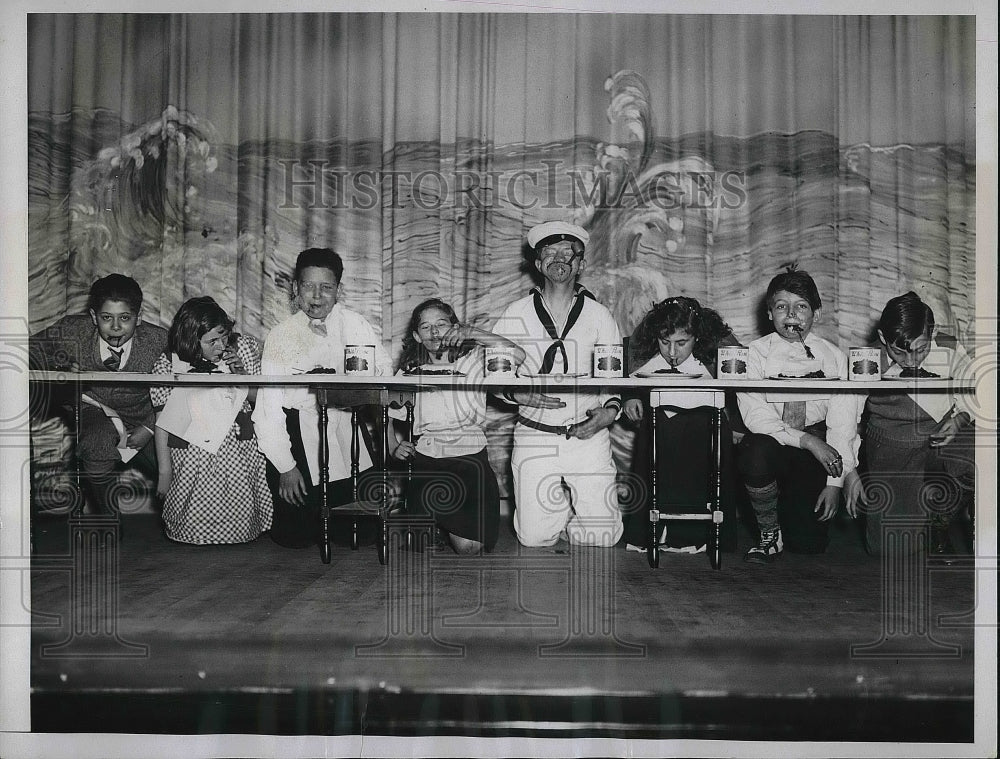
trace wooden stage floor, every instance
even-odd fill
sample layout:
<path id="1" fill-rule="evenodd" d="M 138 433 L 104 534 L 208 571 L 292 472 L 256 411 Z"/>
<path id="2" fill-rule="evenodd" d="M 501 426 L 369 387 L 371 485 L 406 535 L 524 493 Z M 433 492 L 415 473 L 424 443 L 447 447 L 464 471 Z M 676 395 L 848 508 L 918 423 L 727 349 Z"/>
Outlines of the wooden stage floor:
<path id="1" fill-rule="evenodd" d="M 34 621 L 31 666 L 33 731 L 62 732 L 588 736 L 772 740 L 972 742 L 974 570 L 968 560 L 945 565 L 913 559 L 895 564 L 865 555 L 853 521 L 835 522 L 831 549 L 825 556 L 786 555 L 770 566 L 748 565 L 740 559 L 751 538 L 741 526 L 739 552 L 723 555 L 722 571 L 712 571 L 705 555 L 662 554 L 659 569 L 649 569 L 645 556 L 623 549 L 520 549 L 507 523 L 496 551 L 482 558 L 390 551 L 390 567 L 380 566 L 374 546 L 335 546 L 332 564 L 322 565 L 317 549 L 284 550 L 265 537 L 246 545 L 198 547 L 169 543 L 155 515 L 127 515 L 116 567 L 92 557 L 114 558 L 114 552 L 91 551 L 87 563 L 74 562 L 66 519 L 36 519 L 31 594 Z"/>

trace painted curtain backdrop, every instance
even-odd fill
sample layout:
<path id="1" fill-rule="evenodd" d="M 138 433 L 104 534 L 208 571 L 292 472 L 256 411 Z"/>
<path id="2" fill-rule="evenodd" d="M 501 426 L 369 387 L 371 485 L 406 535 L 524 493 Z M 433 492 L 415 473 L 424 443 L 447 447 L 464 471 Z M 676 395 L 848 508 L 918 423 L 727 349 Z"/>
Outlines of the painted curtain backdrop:
<path id="1" fill-rule="evenodd" d="M 686 294 L 718 309 L 745 342 L 761 333 L 761 297 L 768 278 L 793 261 L 816 277 L 826 306 L 817 331 L 845 348 L 867 342 L 884 301 L 911 288 L 919 290 L 960 337 L 971 336 L 975 292 L 974 17 L 699 16 L 462 14 L 68 15 L 29 16 L 29 319 L 33 330 L 83 309 L 90 282 L 114 270 L 135 276 L 145 291 L 144 318 L 166 326 L 184 299 L 207 294 L 217 298 L 244 331 L 262 338 L 289 310 L 289 279 L 296 253 L 307 246 L 332 246 L 346 259 L 342 300 L 377 324 L 394 356 L 414 304 L 434 295 L 450 301 L 462 318 L 485 326 L 532 284 L 522 239 L 530 225 L 545 219 L 575 220 L 592 233 L 585 282 L 613 311 L 626 335 L 654 300 Z M 37 421 L 36 451 L 60 451 L 58 426 Z M 503 473 L 509 417 L 497 413 L 493 461 Z"/>

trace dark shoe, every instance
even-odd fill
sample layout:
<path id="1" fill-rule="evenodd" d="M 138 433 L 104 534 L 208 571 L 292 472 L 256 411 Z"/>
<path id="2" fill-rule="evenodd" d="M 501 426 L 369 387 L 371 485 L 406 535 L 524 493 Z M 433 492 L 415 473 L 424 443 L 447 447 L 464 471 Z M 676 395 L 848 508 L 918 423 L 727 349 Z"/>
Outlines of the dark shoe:
<path id="1" fill-rule="evenodd" d="M 783 551 L 783 542 L 780 528 L 774 530 L 761 532 L 759 543 L 751 548 L 744 556 L 744 561 L 752 563 L 759 563 L 764 564 L 771 563 L 781 555 Z"/>

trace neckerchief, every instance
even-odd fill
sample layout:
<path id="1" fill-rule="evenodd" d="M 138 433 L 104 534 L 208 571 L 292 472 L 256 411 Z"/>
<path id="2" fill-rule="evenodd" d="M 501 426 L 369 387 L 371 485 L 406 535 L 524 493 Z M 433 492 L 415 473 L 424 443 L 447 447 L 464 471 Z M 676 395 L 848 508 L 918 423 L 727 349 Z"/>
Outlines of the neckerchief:
<path id="1" fill-rule="evenodd" d="M 544 353 L 540 374 L 548 374 L 553 369 L 557 353 L 561 353 L 564 373 L 569 373 L 568 358 L 563 341 L 575 324 L 579 317 L 584 305 L 584 299 L 588 297 L 596 301 L 595 297 L 585 288 L 578 285 L 575 294 L 575 301 L 568 315 L 565 326 L 561 335 L 557 333 L 553 320 L 544 305 L 541 292 L 537 287 L 532 290 L 534 308 L 539 319 L 548 336 L 554 341 Z"/>

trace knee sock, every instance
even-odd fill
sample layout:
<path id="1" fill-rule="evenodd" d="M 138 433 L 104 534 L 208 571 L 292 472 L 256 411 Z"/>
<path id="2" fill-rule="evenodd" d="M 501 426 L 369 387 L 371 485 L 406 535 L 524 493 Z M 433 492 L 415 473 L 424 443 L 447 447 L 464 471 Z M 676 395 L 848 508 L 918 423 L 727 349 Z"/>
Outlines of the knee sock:
<path id="1" fill-rule="evenodd" d="M 773 481 L 761 487 L 746 486 L 757 521 L 759 529 L 761 533 L 775 530 L 779 527 L 777 515 L 778 487 L 777 482 Z"/>

